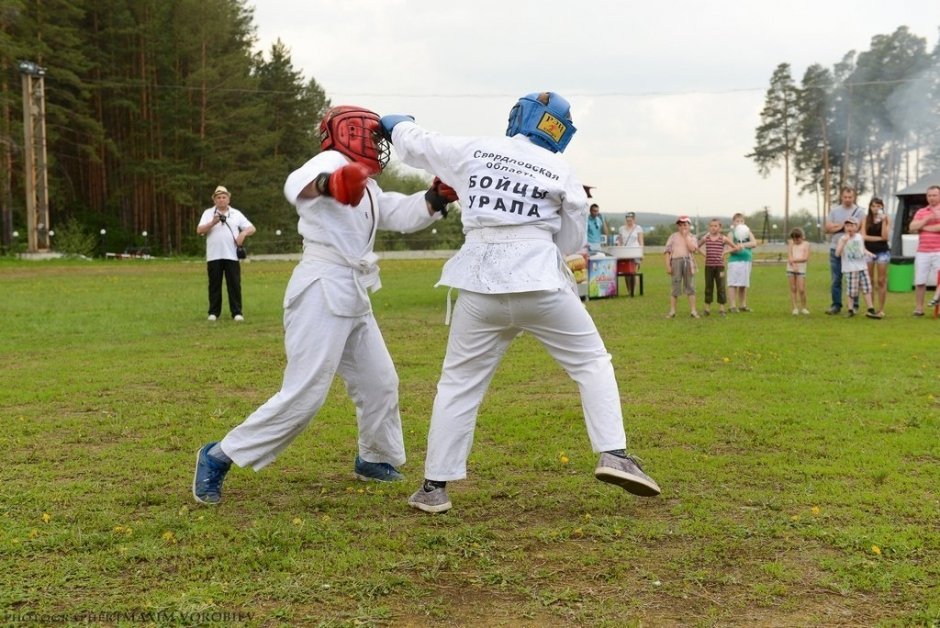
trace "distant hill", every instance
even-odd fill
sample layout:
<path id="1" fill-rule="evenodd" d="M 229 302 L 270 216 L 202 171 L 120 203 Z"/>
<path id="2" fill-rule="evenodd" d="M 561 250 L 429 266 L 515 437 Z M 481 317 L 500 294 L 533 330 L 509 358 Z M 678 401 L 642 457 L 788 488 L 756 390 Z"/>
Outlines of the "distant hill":
<path id="1" fill-rule="evenodd" d="M 670 225 L 674 224 L 679 215 L 647 212 L 637 212 L 636 217 L 636 222 L 645 229 L 665 224 Z M 690 216 L 694 227 L 697 219 L 699 222 L 695 231 L 700 232 L 707 230 L 707 224 L 709 220 L 716 217 L 722 220 L 722 224 L 726 227 L 731 224 L 731 217 L 706 215 L 699 216 Z M 625 223 L 625 212 L 601 212 L 610 227 L 617 228 Z"/>

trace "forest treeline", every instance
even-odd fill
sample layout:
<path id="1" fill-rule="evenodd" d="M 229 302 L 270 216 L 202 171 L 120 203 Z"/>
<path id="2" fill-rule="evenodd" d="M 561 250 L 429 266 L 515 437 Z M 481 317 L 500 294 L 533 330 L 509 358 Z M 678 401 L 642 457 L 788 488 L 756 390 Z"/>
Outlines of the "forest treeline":
<path id="1" fill-rule="evenodd" d="M 296 216 L 281 193 L 285 175 L 319 151 L 318 121 L 331 101 L 320 85 L 293 66 L 289 46 L 280 41 L 258 52 L 253 10 L 246 0 L 1 0 L 0 21 L 0 244 L 9 252 L 12 232 L 25 227 L 23 92 L 18 62 L 28 60 L 43 68 L 50 215 L 56 230 L 69 229 L 69 242 L 86 241 L 85 248 L 120 250 L 123 246 L 145 244 L 160 254 L 199 254 L 204 249 L 194 229 L 202 209 L 211 205 L 211 192 L 219 183 L 233 190 L 232 206 L 242 208 L 262 231 L 253 241 L 277 250 L 296 249 Z M 782 166 L 800 189 L 830 198 L 841 184 L 887 195 L 901 183 L 940 165 L 940 45 L 928 53 L 926 41 L 902 27 L 891 34 L 874 37 L 869 51 L 850 51 L 835 66 L 812 65 L 797 85 L 786 62 L 775 69 L 751 157 L 763 174 Z M 459 216 L 454 216 L 422 234 L 382 234 L 377 249 L 454 248 L 461 240 Z M 428 181 L 388 169 L 379 180 L 384 188 L 407 192 L 420 190 Z M 108 242 L 96 241 L 100 229 L 106 231 Z"/>
<path id="2" fill-rule="evenodd" d="M 911 33 L 909 27 L 901 26 L 892 33 L 873 36 L 869 51 L 850 51 L 831 67 L 816 63 L 807 68 L 798 84 L 792 75 L 790 63 L 780 63 L 772 74 L 755 140 L 754 151 L 747 156 L 755 162 L 760 173 L 766 175 L 774 168 L 783 168 L 785 176 L 784 230 L 789 222 L 790 185 L 796 184 L 798 192 L 819 195 L 821 207 L 827 208 L 837 199 L 839 187 L 850 186 L 860 193 L 884 197 L 890 203 L 895 192 L 925 175 L 940 171 L 940 40 L 930 52 L 927 41 Z"/>
<path id="3" fill-rule="evenodd" d="M 51 221 L 59 232 L 68 225 L 97 235 L 104 228 L 110 249 L 143 244 L 160 253 L 200 253 L 204 246 L 193 230 L 203 209 L 211 205 L 211 192 L 217 184 L 233 189 L 232 205 L 246 210 L 251 220 L 265 229 L 254 242 L 269 240 L 280 229 L 287 241 L 296 242 L 296 215 L 281 194 L 286 175 L 319 151 L 318 121 L 331 102 L 320 86 L 293 66 L 289 48 L 279 40 L 267 51 L 257 52 L 253 9 L 243 0 L 4 0 L 0 9 L 0 204 L 4 244 L 9 247 L 11 230 L 26 225 L 23 152 L 23 99 L 18 62 L 28 60 L 43 68 L 48 165 L 48 193 Z M 408 192 L 426 185 L 425 181 L 387 171 L 379 182 L 390 188 Z M 402 248 L 410 244 L 400 233 L 383 236 L 383 248 Z M 459 236 L 459 227 L 448 222 L 435 231 L 450 231 Z"/>

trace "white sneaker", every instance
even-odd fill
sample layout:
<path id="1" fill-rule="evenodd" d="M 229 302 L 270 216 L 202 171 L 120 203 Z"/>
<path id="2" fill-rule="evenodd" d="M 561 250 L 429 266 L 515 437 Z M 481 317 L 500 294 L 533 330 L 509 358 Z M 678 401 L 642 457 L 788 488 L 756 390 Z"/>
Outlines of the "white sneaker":
<path id="1" fill-rule="evenodd" d="M 243 316 L 239 314 L 239 315 L 234 316 L 234 321 L 242 322 L 245 320 Z"/>
<path id="2" fill-rule="evenodd" d="M 808 309 L 804 308 L 801 310 L 801 314 L 805 315 L 809 315 L 810 313 L 810 311 Z"/>
<path id="3" fill-rule="evenodd" d="M 799 315 L 799 310 L 795 308 L 792 311 L 792 315 L 797 316 Z"/>
<path id="4" fill-rule="evenodd" d="M 213 322 L 217 320 L 217 316 L 215 315 L 211 315 L 210 313 L 207 320 L 211 322 Z"/>

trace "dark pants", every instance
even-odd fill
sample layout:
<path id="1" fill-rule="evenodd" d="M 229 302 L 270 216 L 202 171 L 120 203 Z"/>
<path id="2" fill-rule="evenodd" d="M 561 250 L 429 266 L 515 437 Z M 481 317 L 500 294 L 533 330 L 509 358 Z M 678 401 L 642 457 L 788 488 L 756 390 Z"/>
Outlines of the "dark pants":
<path id="1" fill-rule="evenodd" d="M 242 314 L 242 301 L 240 281 L 240 262 L 236 260 L 220 259 L 207 262 L 209 292 L 209 315 L 220 316 L 222 307 L 222 295 L 221 291 L 222 281 L 224 275 L 227 289 L 230 312 L 233 317 Z"/>
<path id="2" fill-rule="evenodd" d="M 704 303 L 711 304 L 713 300 L 713 288 L 717 293 L 717 302 L 721 305 L 726 304 L 726 289 L 725 270 L 724 266 L 705 266 L 705 292 Z"/>

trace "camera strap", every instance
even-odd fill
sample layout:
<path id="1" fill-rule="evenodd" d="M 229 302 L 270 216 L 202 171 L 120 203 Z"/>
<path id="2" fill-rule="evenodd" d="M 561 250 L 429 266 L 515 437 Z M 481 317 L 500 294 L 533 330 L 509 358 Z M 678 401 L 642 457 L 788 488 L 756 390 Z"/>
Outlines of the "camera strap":
<path id="1" fill-rule="evenodd" d="M 235 242 L 237 248 L 239 246 L 237 241 L 237 237 L 236 237 L 234 232 L 228 224 L 227 220 L 222 224 L 225 224 L 233 238 L 234 243 Z"/>

